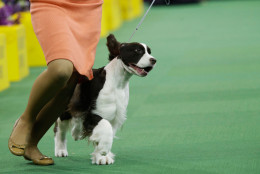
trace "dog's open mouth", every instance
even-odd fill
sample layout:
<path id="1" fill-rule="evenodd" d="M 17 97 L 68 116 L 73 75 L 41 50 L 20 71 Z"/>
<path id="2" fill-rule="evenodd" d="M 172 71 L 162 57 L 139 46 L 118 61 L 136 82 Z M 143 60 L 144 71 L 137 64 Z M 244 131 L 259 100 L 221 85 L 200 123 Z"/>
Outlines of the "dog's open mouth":
<path id="1" fill-rule="evenodd" d="M 143 68 L 136 66 L 138 65 L 133 64 L 129 64 L 132 69 L 135 70 L 136 73 L 141 76 L 145 76 L 151 71 L 153 67 L 151 66 L 150 66 Z"/>

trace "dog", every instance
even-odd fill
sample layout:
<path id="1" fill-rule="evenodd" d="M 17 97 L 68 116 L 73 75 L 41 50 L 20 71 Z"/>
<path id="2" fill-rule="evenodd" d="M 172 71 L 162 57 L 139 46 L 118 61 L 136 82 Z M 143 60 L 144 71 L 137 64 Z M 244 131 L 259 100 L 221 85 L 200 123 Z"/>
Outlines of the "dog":
<path id="1" fill-rule="evenodd" d="M 129 81 L 133 74 L 142 77 L 147 76 L 149 72 L 153 69 L 156 64 L 156 59 L 151 54 L 151 49 L 146 44 L 134 42 L 132 43 L 121 43 L 117 41 L 114 35 L 110 34 L 107 38 L 107 45 L 109 52 L 109 63 L 104 67 L 97 69 L 93 69 L 94 78 L 91 80 L 84 78 L 81 82 L 77 84 L 71 99 L 66 109 L 57 120 L 54 127 L 55 139 L 55 156 L 60 157 L 64 157 L 68 156 L 66 141 L 66 133 L 70 128 L 73 139 L 78 140 L 88 137 L 88 140 L 93 143 L 95 149 L 92 154 L 92 164 L 102 165 L 114 163 L 114 155 L 111 151 L 113 140 L 117 131 L 123 124 L 126 119 L 126 111 L 129 99 Z"/>

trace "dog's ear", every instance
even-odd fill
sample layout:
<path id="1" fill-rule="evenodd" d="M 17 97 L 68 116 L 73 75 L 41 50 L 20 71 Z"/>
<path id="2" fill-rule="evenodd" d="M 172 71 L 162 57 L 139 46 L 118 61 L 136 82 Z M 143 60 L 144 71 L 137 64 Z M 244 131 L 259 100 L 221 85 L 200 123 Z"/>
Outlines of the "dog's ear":
<path id="1" fill-rule="evenodd" d="M 110 61 L 119 55 L 120 52 L 119 51 L 120 45 L 121 43 L 117 41 L 114 35 L 112 34 L 110 34 L 107 38 L 107 44 L 106 44 L 108 48 L 109 52 L 109 61 Z"/>

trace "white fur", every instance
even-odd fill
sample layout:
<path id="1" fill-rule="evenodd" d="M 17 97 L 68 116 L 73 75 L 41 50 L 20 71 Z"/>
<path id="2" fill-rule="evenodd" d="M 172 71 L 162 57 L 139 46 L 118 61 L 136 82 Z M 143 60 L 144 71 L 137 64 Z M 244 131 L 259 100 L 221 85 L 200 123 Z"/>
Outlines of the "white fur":
<path id="1" fill-rule="evenodd" d="M 146 44 L 141 43 L 145 49 L 145 53 L 136 65 L 138 65 L 136 66 L 143 68 L 141 67 L 146 67 L 151 65 L 150 59 L 153 58 L 155 57 L 153 57 L 148 53 Z"/>
<path id="2" fill-rule="evenodd" d="M 110 151 L 112 147 L 113 139 L 113 132 L 111 124 L 106 120 L 104 119 L 103 118 L 93 130 L 93 132 L 89 139 L 89 140 L 93 142 L 95 149 L 93 153 L 92 154 L 92 164 L 104 165 L 105 164 L 113 164 L 114 162 L 114 156 L 112 152 Z"/>
<path id="3" fill-rule="evenodd" d="M 71 128 L 71 134 L 72 136 L 75 141 L 82 139 L 83 125 L 83 121 L 81 117 L 72 117 L 70 126 Z"/>
<path id="4" fill-rule="evenodd" d="M 129 80 L 132 75 L 123 68 L 123 62 L 119 59 L 115 58 L 105 67 L 106 73 L 106 80 L 104 85 L 97 98 L 96 103 L 96 109 L 92 111 L 95 114 L 102 116 L 102 117 L 110 122 L 113 128 L 114 136 L 116 132 L 119 128 L 120 128 L 126 119 L 126 111 L 128 103 L 129 97 Z"/>
<path id="5" fill-rule="evenodd" d="M 71 133 L 74 140 L 78 140 L 81 139 L 83 130 L 83 120 L 80 118 L 82 117 L 73 117 L 73 118 L 69 120 L 65 120 L 61 121 L 59 117 L 57 121 L 58 126 L 57 127 L 57 131 L 55 134 L 55 156 L 58 157 L 66 157 L 68 156 L 67 145 L 66 134 L 69 129 L 71 129 Z"/>
<path id="6" fill-rule="evenodd" d="M 57 128 L 57 132 L 55 134 L 55 156 L 58 157 L 64 157 L 68 156 L 67 146 L 66 133 L 69 127 L 69 121 L 66 120 L 62 121 L 59 119 L 58 118 L 57 122 L 59 126 Z"/>

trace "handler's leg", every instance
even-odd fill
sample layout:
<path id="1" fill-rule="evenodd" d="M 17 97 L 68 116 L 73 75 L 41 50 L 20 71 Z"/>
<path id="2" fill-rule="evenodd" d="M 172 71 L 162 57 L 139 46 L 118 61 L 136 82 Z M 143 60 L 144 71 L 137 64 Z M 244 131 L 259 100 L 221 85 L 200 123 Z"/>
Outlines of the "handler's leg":
<path id="1" fill-rule="evenodd" d="M 78 74 L 74 73 L 65 87 L 59 91 L 57 95 L 44 107 L 38 115 L 30 135 L 28 139 L 28 143 L 25 149 L 25 153 L 24 155 L 27 159 L 31 159 L 34 163 L 42 165 L 46 165 L 53 164 L 53 162 L 51 158 L 46 159 L 43 159 L 44 155 L 43 156 L 37 147 L 38 143 L 43 136 L 51 126 L 53 124 L 66 108 L 68 104 L 78 81 Z"/>
<path id="2" fill-rule="evenodd" d="M 26 107 L 25 111 L 17 122 L 9 139 L 9 148 L 12 153 L 16 155 L 23 155 L 24 151 L 24 148 L 27 143 L 27 136 L 31 131 L 33 125 L 39 112 L 57 93 L 61 89 L 66 85 L 71 76 L 73 72 L 73 64 L 68 60 L 63 59 L 59 59 L 53 61 L 48 64 L 48 68 L 42 73 L 40 75 L 36 80 L 32 88 L 27 107 Z"/>

